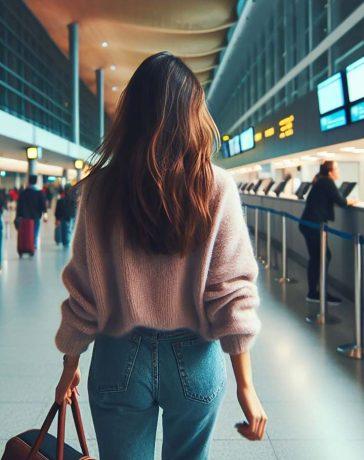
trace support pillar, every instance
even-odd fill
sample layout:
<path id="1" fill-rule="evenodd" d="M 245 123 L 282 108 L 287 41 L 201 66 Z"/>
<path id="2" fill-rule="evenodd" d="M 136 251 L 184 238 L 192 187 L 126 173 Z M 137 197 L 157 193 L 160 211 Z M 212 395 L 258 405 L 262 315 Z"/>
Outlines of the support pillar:
<path id="1" fill-rule="evenodd" d="M 37 175 L 37 163 L 38 163 L 37 159 L 29 159 L 28 162 L 28 176 L 35 175 Z"/>
<path id="2" fill-rule="evenodd" d="M 19 190 L 21 186 L 21 180 L 20 173 L 16 173 L 15 176 L 15 187 Z"/>
<path id="3" fill-rule="evenodd" d="M 79 103 L 79 26 L 76 22 L 68 25 L 69 35 L 69 53 L 71 65 L 71 139 L 75 144 L 79 144 L 80 140 L 80 126 Z"/>
<path id="4" fill-rule="evenodd" d="M 99 138 L 100 144 L 104 137 L 104 81 L 104 69 L 100 68 L 96 70 L 97 93 L 98 120 Z"/>

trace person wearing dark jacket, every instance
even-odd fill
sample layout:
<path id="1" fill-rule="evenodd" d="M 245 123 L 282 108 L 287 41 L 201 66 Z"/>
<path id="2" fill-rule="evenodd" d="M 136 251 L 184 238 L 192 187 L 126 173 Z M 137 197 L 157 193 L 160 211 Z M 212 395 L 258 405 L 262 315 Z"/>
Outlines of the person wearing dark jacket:
<path id="1" fill-rule="evenodd" d="M 2 220 L 3 211 L 7 209 L 7 199 L 5 190 L 0 190 L 0 274 L 2 270 L 2 253 L 3 233 L 3 218 Z"/>
<path id="2" fill-rule="evenodd" d="M 37 175 L 29 175 L 29 186 L 21 192 L 17 204 L 16 219 L 18 222 L 20 218 L 30 219 L 34 220 L 34 247 L 37 249 L 40 226 L 40 222 L 43 214 L 45 223 L 48 219 L 45 197 L 41 190 L 36 187 L 37 179 Z"/>
<path id="3" fill-rule="evenodd" d="M 57 202 L 55 213 L 56 222 L 56 226 L 60 226 L 61 239 L 63 246 L 67 247 L 70 245 L 71 237 L 76 215 L 76 197 L 71 185 L 67 184 L 65 187 L 65 191 L 64 194 Z"/>
<path id="4" fill-rule="evenodd" d="M 314 178 L 312 187 L 307 199 L 305 208 L 301 218 L 304 220 L 322 224 L 335 219 L 334 208 L 335 204 L 341 207 L 345 207 L 355 204 L 355 200 L 347 199 L 342 196 L 335 183 L 339 178 L 339 171 L 337 162 L 333 161 L 325 161 L 320 167 L 319 173 Z M 309 260 L 307 269 L 308 287 L 308 292 L 306 300 L 312 302 L 319 302 L 320 300 L 318 287 L 320 275 L 320 230 L 300 224 L 299 228 L 305 239 L 309 256 Z M 332 305 L 336 305 L 340 303 L 341 299 L 327 293 L 327 302 Z M 327 248 L 326 258 L 328 266 L 331 258 L 331 250 Z"/>

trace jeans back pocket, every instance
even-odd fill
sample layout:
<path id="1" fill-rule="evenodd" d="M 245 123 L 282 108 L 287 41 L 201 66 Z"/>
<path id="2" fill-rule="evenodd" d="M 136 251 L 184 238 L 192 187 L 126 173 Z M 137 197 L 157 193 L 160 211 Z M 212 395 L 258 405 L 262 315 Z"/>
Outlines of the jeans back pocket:
<path id="1" fill-rule="evenodd" d="M 226 387 L 226 363 L 219 341 L 207 341 L 202 338 L 195 338 L 197 339 L 185 340 L 172 343 L 173 349 L 177 363 L 181 382 L 184 394 L 187 399 L 208 403 L 214 400 L 219 393 Z"/>
<path id="2" fill-rule="evenodd" d="M 141 337 L 134 334 L 128 334 L 123 337 L 114 337 L 103 335 L 96 338 L 93 351 L 89 375 L 89 383 L 101 393 L 118 392 L 126 392 L 134 366 L 141 341 Z"/>

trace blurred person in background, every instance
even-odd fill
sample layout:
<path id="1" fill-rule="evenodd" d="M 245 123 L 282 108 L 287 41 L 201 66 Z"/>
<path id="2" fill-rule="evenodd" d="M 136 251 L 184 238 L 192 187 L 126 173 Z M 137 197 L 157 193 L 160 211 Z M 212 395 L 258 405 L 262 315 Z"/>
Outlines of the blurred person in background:
<path id="1" fill-rule="evenodd" d="M 3 244 L 3 235 L 4 231 L 3 216 L 4 212 L 7 208 L 7 197 L 5 189 L 0 189 L 0 274 L 2 270 Z"/>
<path id="2" fill-rule="evenodd" d="M 76 209 L 77 205 L 76 200 L 76 194 L 71 184 L 66 184 L 64 191 L 60 197 L 57 201 L 55 213 L 56 223 L 56 227 L 59 226 L 59 237 L 56 237 L 56 241 L 61 241 L 64 247 L 68 247 L 70 243 L 76 215 Z"/>
<path id="3" fill-rule="evenodd" d="M 340 173 L 338 165 L 336 161 L 325 161 L 320 167 L 319 172 L 313 179 L 312 187 L 308 195 L 303 213 L 301 219 L 319 224 L 323 224 L 335 220 L 334 207 L 335 204 L 341 207 L 346 207 L 356 204 L 358 200 L 347 199 L 342 196 L 335 183 L 340 177 Z M 300 223 L 299 226 L 300 231 L 304 237 L 308 249 L 309 259 L 307 270 L 308 291 L 306 300 L 310 302 L 320 302 L 319 288 L 320 272 L 320 229 L 309 227 Z M 327 303 L 333 305 L 338 305 L 342 300 L 338 297 L 327 293 Z M 327 246 L 326 259 L 328 272 L 328 266 L 331 259 L 331 251 Z"/>
<path id="4" fill-rule="evenodd" d="M 71 260 L 63 271 L 63 280 L 70 296 L 62 303 L 62 320 L 55 339 L 58 349 L 65 354 L 62 374 L 56 389 L 55 400 L 60 404 L 70 401 L 71 390 L 80 382 L 79 357 L 95 340 L 88 382 L 89 398 L 101 460 L 137 460 L 154 458 L 158 413 L 163 408 L 163 459 L 207 460 L 216 420 L 228 386 L 224 352 L 230 355 L 237 386 L 237 400 L 248 421 L 236 425 L 237 431 L 250 440 L 263 439 L 267 418 L 253 384 L 249 351 L 262 325 L 257 314 L 259 299 L 256 283 L 258 268 L 243 215 L 238 190 L 230 173 L 210 163 L 215 144 L 218 148 L 220 135 L 208 111 L 202 86 L 191 70 L 178 58 L 165 51 L 147 58 L 134 73 L 122 95 L 110 131 L 96 153 L 97 160 L 88 176 L 80 184 L 81 194 Z"/>
<path id="5" fill-rule="evenodd" d="M 29 184 L 27 188 L 20 192 L 19 198 L 17 203 L 16 218 L 17 224 L 21 218 L 30 219 L 34 220 L 34 247 L 37 248 L 39 236 L 41 219 L 43 214 L 44 222 L 47 222 L 48 218 L 45 198 L 43 192 L 36 187 L 37 179 L 37 175 L 29 175 Z"/>

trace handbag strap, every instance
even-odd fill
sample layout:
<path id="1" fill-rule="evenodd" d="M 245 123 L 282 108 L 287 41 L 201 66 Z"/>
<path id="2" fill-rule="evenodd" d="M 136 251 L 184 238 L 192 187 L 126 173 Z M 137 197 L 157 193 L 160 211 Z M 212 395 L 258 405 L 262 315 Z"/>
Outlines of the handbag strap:
<path id="1" fill-rule="evenodd" d="M 65 399 L 62 404 L 59 408 L 58 416 L 57 437 L 57 450 L 56 459 L 59 460 L 64 460 L 64 452 L 65 432 L 66 414 L 67 404 Z"/>
<path id="2" fill-rule="evenodd" d="M 35 453 L 36 454 L 39 450 L 50 427 L 56 415 L 59 410 L 60 406 L 55 402 L 52 406 L 48 413 L 44 422 L 43 423 L 38 436 L 27 458 L 27 460 L 31 460 L 31 459 Z"/>
<path id="3" fill-rule="evenodd" d="M 51 425 L 58 411 L 57 441 L 57 453 L 56 460 L 64 460 L 65 425 L 66 419 L 67 404 L 65 400 L 61 405 L 55 402 L 52 406 L 42 426 L 39 434 L 26 460 L 31 460 L 34 454 L 38 452 Z M 73 417 L 80 445 L 84 456 L 89 456 L 89 452 L 83 427 L 81 415 L 75 389 L 73 389 L 71 397 L 71 405 Z"/>
<path id="4" fill-rule="evenodd" d="M 81 414 L 78 401 L 76 394 L 76 391 L 74 390 L 71 397 L 72 399 L 72 404 L 71 408 L 72 408 L 73 417 L 79 441 L 82 451 L 85 456 L 89 456 L 89 453 L 85 434 L 83 426 Z"/>

